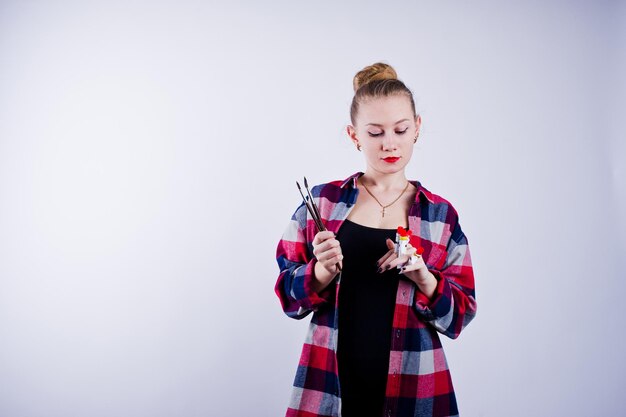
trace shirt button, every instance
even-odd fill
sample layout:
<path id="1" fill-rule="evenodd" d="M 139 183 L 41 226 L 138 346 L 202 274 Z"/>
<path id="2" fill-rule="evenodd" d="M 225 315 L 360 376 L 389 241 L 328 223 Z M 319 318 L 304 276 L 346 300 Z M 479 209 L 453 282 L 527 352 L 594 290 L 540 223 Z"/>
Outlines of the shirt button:
<path id="1" fill-rule="evenodd" d="M 396 330 L 396 338 L 399 338 L 400 336 L 400 330 Z"/>
<path id="2" fill-rule="evenodd" d="M 402 292 L 403 297 L 404 296 L 406 295 L 406 291 L 404 289 Z"/>

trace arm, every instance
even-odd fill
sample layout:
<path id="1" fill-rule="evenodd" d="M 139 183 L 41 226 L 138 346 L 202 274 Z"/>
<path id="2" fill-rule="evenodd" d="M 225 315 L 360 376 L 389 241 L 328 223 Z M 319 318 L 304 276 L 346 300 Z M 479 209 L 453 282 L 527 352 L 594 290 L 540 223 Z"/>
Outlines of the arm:
<path id="1" fill-rule="evenodd" d="M 441 267 L 429 266 L 428 270 L 437 280 L 433 295 L 429 297 L 420 291 L 415 291 L 415 302 L 414 307 L 419 315 L 441 333 L 453 339 L 457 338 L 461 332 L 475 316 L 477 308 L 475 297 L 474 278 L 469 249 L 466 236 L 462 232 L 456 212 L 452 209 L 452 217 L 450 223 L 450 237 L 446 247 L 445 260 Z"/>
<path id="2" fill-rule="evenodd" d="M 312 244 L 307 237 L 312 234 L 306 227 L 316 228 L 312 221 L 307 221 L 307 212 L 305 204 L 301 204 L 292 217 L 278 245 L 276 255 L 277 261 L 280 271 L 275 287 L 275 291 L 280 300 L 284 312 L 290 317 L 300 319 L 308 315 L 311 311 L 315 311 L 332 300 L 334 296 L 334 285 L 327 285 L 334 276 L 325 281 L 326 285 L 321 284 L 316 278 L 316 273 L 320 273 L 321 265 L 313 255 L 311 248 Z"/>

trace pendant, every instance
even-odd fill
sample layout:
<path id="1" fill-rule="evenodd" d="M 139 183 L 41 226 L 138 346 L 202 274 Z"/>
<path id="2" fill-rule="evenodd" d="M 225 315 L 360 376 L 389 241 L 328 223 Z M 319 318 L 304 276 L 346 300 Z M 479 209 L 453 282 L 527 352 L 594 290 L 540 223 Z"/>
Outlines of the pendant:
<path id="1" fill-rule="evenodd" d="M 384 219 L 385 213 L 385 207 L 383 207 L 382 210 L 382 216 Z"/>

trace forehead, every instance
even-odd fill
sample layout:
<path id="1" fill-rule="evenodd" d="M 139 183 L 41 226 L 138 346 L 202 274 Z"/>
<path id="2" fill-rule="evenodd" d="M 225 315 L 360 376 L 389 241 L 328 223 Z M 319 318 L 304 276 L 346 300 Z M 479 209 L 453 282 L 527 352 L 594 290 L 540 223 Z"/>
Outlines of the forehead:
<path id="1" fill-rule="evenodd" d="M 393 95 L 385 97 L 369 98 L 360 102 L 356 123 L 359 125 L 375 124 L 385 126 L 390 126 L 401 120 L 415 120 L 409 98 L 404 95 Z"/>

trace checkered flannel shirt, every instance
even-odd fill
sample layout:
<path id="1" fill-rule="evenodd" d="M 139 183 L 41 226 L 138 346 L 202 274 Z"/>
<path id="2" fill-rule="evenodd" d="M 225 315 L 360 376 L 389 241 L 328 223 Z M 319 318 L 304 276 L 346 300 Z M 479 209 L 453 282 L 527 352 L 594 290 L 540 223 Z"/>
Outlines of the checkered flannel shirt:
<path id="1" fill-rule="evenodd" d="M 474 279 L 467 239 L 461 229 L 456 211 L 448 201 L 424 188 L 419 181 L 410 181 L 419 190 L 408 214 L 409 227 L 424 249 L 423 258 L 429 270 L 438 280 L 435 294 L 429 299 L 419 291 L 414 283 L 405 278 L 399 282 L 393 319 L 391 348 L 383 416 L 388 417 L 411 416 L 458 416 L 457 404 L 447 363 L 439 337 L 439 332 L 454 340 L 476 314 Z M 296 210 L 277 247 L 277 260 L 280 272 L 275 288 L 285 313 L 292 318 L 301 319 L 313 312 L 302 351 L 286 417 L 341 416 L 341 399 L 336 352 L 337 346 L 340 275 L 319 294 L 312 290 L 313 271 L 316 260 L 313 254 L 312 242 L 317 230 L 303 203 Z M 359 172 L 342 181 L 336 181 L 313 187 L 311 191 L 327 229 L 336 234 L 358 198 L 357 178 L 363 174 Z"/>

